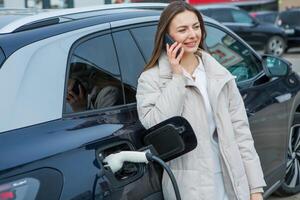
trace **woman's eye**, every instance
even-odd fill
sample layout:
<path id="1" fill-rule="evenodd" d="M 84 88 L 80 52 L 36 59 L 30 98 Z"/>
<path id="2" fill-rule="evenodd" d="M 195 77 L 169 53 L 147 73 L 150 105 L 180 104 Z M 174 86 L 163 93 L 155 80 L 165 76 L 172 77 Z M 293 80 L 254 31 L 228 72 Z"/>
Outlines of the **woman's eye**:
<path id="1" fill-rule="evenodd" d="M 181 33 L 186 31 L 184 30 L 186 29 L 179 29 L 178 32 L 182 32 Z"/>
<path id="2" fill-rule="evenodd" d="M 200 26 L 198 25 L 193 27 L 195 28 L 193 29 L 200 29 Z"/>

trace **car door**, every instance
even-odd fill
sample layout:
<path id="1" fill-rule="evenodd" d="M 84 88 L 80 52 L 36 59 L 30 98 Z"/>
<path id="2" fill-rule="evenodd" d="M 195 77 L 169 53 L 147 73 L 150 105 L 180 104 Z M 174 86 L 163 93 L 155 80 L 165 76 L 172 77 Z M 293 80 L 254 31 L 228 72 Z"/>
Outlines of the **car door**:
<path id="1" fill-rule="evenodd" d="M 140 199 L 149 198 L 153 195 L 160 195 L 160 186 L 159 175 L 156 170 L 152 165 L 145 166 L 141 164 L 125 163 L 122 169 L 114 174 L 110 171 L 103 168 L 102 160 L 108 155 L 122 151 L 133 151 L 138 150 L 143 147 L 142 140 L 144 129 L 139 122 L 135 105 L 130 105 L 130 99 L 135 97 L 133 94 L 125 100 L 124 91 L 129 94 L 132 89 L 123 84 L 120 68 L 120 66 L 131 73 L 136 73 L 129 68 L 124 68 L 124 65 L 133 66 L 139 65 L 143 66 L 145 62 L 134 43 L 126 38 L 131 35 L 127 32 L 120 31 L 112 34 L 108 32 L 100 33 L 96 33 L 83 38 L 75 43 L 70 53 L 67 84 L 65 111 L 66 120 L 75 120 L 80 118 L 81 123 L 79 123 L 72 128 L 71 132 L 91 133 L 98 134 L 99 139 L 91 142 L 85 145 L 86 150 L 94 151 L 94 159 L 80 164 L 91 166 L 86 166 L 90 172 L 98 168 L 98 173 L 103 174 L 98 176 L 93 182 L 95 189 L 91 190 L 96 199 Z M 86 102 L 77 104 L 72 100 L 75 98 L 80 99 L 81 95 L 85 97 Z M 119 47 L 125 47 L 125 51 L 134 53 L 134 59 L 129 55 L 119 51 Z M 73 80 L 79 81 L 78 85 L 72 84 Z M 79 92 L 74 90 L 76 86 L 79 87 Z M 127 63 L 133 60 L 135 63 Z M 124 78 L 124 82 L 129 81 Z"/>
<path id="2" fill-rule="evenodd" d="M 285 159 L 287 147 L 288 125 L 287 103 L 289 102 L 290 97 L 283 98 L 287 90 L 284 79 L 270 79 L 264 74 L 262 64 L 259 57 L 246 45 L 236 37 L 221 29 L 212 25 L 207 25 L 207 35 L 206 42 L 209 52 L 225 67 L 234 75 L 244 101 L 255 146 L 260 158 L 266 181 L 269 187 L 284 176 Z"/>

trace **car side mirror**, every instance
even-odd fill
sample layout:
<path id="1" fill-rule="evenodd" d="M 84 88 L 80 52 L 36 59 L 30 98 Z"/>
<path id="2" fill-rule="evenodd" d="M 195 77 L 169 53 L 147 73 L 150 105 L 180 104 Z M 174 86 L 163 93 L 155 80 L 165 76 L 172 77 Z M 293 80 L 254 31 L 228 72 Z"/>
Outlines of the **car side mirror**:
<path id="1" fill-rule="evenodd" d="M 145 145 L 152 145 L 156 151 L 159 157 L 165 161 L 171 160 L 193 150 L 197 145 L 197 139 L 193 130 L 191 126 L 185 118 L 181 117 L 173 117 L 162 122 L 152 127 L 146 131 L 143 140 Z"/>
<path id="2" fill-rule="evenodd" d="M 263 61 L 262 62 L 265 73 L 268 77 L 278 77 L 285 76 L 289 74 L 291 70 L 291 63 L 286 60 L 282 58 L 277 57 L 272 55 L 263 55 L 262 57 Z"/>

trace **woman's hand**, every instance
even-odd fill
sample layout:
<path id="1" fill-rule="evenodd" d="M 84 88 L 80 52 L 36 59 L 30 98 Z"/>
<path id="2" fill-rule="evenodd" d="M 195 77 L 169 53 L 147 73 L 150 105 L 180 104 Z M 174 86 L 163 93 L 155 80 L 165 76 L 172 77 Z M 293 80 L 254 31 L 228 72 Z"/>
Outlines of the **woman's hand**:
<path id="1" fill-rule="evenodd" d="M 166 46 L 166 48 L 168 57 L 172 70 L 173 73 L 176 74 L 182 74 L 182 66 L 180 65 L 180 61 L 183 55 L 184 51 L 183 47 L 182 49 L 182 44 L 177 42 L 174 42 L 170 47 L 168 43 Z M 176 55 L 180 49 L 180 52 L 176 58 Z"/>
<path id="2" fill-rule="evenodd" d="M 250 195 L 250 200 L 263 200 L 263 198 L 262 193 L 254 193 Z"/>
<path id="3" fill-rule="evenodd" d="M 74 112 L 82 111 L 86 109 L 87 105 L 87 100 L 84 94 L 84 92 L 81 85 L 79 84 L 78 86 L 79 92 L 78 96 L 73 90 L 68 90 L 67 96 L 67 100 L 70 105 L 72 108 Z"/>

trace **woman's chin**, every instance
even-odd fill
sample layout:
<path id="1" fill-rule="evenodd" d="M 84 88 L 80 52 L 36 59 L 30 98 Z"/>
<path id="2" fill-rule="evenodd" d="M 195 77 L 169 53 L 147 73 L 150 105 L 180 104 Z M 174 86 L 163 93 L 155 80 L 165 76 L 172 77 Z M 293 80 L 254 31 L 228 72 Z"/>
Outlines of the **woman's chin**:
<path id="1" fill-rule="evenodd" d="M 187 54 L 192 53 L 193 53 L 197 52 L 198 48 L 196 47 L 192 47 L 194 48 L 186 48 L 184 49 L 184 53 L 189 53 Z"/>

